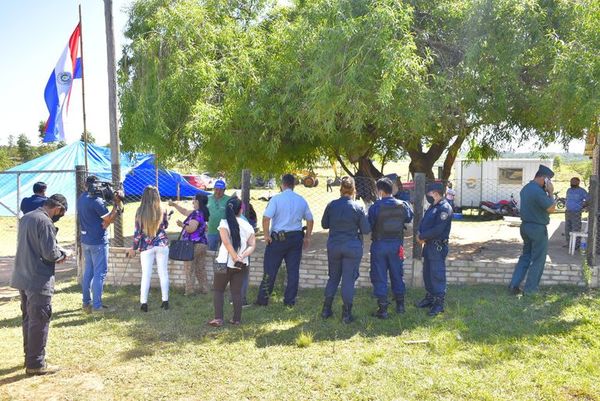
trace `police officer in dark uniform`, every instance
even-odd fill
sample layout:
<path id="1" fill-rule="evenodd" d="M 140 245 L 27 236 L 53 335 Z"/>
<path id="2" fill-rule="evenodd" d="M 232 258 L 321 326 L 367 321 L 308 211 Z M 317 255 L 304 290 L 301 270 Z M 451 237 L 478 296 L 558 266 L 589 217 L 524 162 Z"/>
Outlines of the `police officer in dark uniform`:
<path id="1" fill-rule="evenodd" d="M 520 286 L 523 281 L 527 276 L 523 290 L 524 294 L 532 294 L 538 291 L 539 283 L 544 269 L 548 246 L 548 237 L 547 226 L 549 222 L 549 214 L 555 210 L 555 203 L 553 197 L 554 188 L 551 179 L 554 175 L 553 171 L 544 165 L 540 165 L 534 179 L 524 186 L 520 193 L 520 200 L 521 206 L 520 213 L 522 222 L 520 228 L 520 233 L 523 240 L 523 250 L 513 273 L 512 279 L 509 285 L 509 291 L 516 296 L 521 292 Z"/>
<path id="2" fill-rule="evenodd" d="M 444 311 L 444 302 L 446 291 L 446 265 L 445 260 L 448 254 L 448 242 L 452 218 L 452 208 L 444 197 L 444 188 L 442 183 L 432 183 L 427 186 L 426 198 L 430 204 L 420 224 L 417 241 L 424 246 L 423 251 L 423 276 L 425 288 L 427 292 L 425 298 L 416 305 L 420 308 L 430 308 L 429 315 L 434 316 Z"/>
<path id="3" fill-rule="evenodd" d="M 379 198 L 369 209 L 368 218 L 372 233 L 372 241 L 370 249 L 371 259 L 370 277 L 373 287 L 373 295 L 377 298 L 378 308 L 373 316 L 383 319 L 388 318 L 387 277 L 389 273 L 393 295 L 396 301 L 396 313 L 404 313 L 405 309 L 404 303 L 405 287 L 403 276 L 404 249 L 403 244 L 405 225 L 411 222 L 414 214 L 409 204 L 403 201 L 395 199 L 392 195 L 393 189 L 393 182 L 388 178 L 382 178 L 375 183 Z"/>

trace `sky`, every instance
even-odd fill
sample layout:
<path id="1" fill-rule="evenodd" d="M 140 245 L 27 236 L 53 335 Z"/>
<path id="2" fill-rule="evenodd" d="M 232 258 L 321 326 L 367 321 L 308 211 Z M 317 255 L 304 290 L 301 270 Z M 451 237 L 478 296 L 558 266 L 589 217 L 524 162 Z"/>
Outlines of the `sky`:
<path id="1" fill-rule="evenodd" d="M 3 123 L 3 128 L 0 134 L 0 144 L 6 144 L 9 135 L 27 134 L 33 144 L 39 143 L 37 132 L 39 121 L 48 119 L 48 113 L 43 96 L 44 88 L 58 59 L 78 21 L 78 5 L 82 4 L 82 22 L 85 80 L 87 129 L 95 138 L 99 145 L 109 144 L 108 100 L 104 8 L 104 0 L 0 0 L 0 83 L 0 118 Z M 121 55 L 121 48 L 125 41 L 123 33 L 127 20 L 127 10 L 134 0 L 113 0 L 113 18 L 117 61 Z M 83 130 L 81 91 L 81 81 L 76 79 L 72 92 L 67 125 L 66 129 L 77 137 Z M 573 141 L 569 148 L 570 153 L 583 153 L 584 141 Z M 532 142 L 515 146 L 519 150 L 525 152 L 537 150 Z M 553 145 L 541 150 L 548 152 L 564 152 L 561 145 Z"/>

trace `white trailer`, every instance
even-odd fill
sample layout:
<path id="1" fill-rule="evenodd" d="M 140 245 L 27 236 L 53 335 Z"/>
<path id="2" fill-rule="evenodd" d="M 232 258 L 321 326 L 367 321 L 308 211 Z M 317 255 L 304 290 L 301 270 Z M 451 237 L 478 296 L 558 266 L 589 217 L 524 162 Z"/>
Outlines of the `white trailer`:
<path id="1" fill-rule="evenodd" d="M 549 159 L 497 159 L 480 162 L 472 162 L 465 160 L 457 160 L 454 165 L 454 184 L 456 192 L 455 207 L 470 208 L 477 208 L 482 201 L 497 202 L 501 200 L 509 200 L 512 195 L 520 206 L 520 191 L 524 185 L 534 178 L 540 164 L 544 165 L 552 169 L 553 160 Z"/>

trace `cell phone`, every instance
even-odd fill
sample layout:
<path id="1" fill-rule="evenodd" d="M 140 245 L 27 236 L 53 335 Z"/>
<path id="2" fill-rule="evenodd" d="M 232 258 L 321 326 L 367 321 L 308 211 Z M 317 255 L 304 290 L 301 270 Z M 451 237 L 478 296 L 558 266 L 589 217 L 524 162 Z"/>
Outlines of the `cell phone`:
<path id="1" fill-rule="evenodd" d="M 544 188 L 546 188 L 550 182 L 550 179 L 547 177 L 545 177 L 544 180 Z"/>

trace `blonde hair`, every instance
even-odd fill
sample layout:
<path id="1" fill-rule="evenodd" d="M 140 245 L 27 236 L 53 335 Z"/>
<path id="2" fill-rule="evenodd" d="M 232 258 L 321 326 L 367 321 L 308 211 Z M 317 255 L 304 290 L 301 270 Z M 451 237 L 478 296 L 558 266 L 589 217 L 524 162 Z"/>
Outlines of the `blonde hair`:
<path id="1" fill-rule="evenodd" d="M 140 226 L 140 228 L 145 235 L 154 237 L 158 230 L 161 222 L 162 216 L 160 204 L 160 197 L 158 189 L 156 187 L 148 185 L 143 192 L 140 205 L 136 213 L 136 219 Z"/>
<path id="2" fill-rule="evenodd" d="M 355 194 L 356 190 L 355 186 L 355 182 L 353 178 L 348 176 L 344 176 L 341 180 L 340 193 L 345 196 L 352 196 Z"/>

